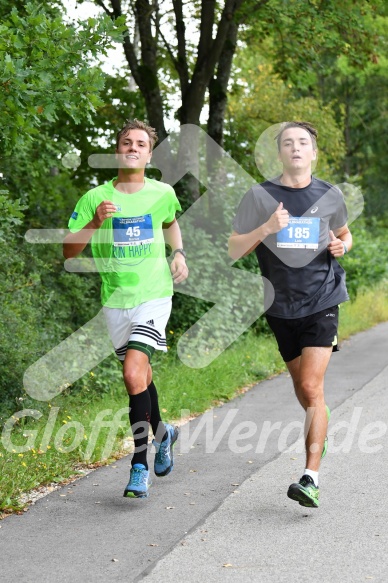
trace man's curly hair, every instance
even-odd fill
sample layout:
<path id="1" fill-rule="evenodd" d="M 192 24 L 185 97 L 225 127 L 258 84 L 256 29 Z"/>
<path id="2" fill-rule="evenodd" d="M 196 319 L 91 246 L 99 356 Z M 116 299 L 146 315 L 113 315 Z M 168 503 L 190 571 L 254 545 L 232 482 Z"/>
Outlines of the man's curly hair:
<path id="1" fill-rule="evenodd" d="M 156 131 L 154 128 L 146 124 L 146 123 L 135 118 L 134 120 L 127 120 L 123 128 L 117 133 L 116 138 L 116 148 L 118 148 L 119 142 L 121 137 L 125 135 L 131 130 L 137 129 L 145 131 L 148 134 L 150 143 L 150 151 L 152 151 L 155 144 L 158 138 Z"/>

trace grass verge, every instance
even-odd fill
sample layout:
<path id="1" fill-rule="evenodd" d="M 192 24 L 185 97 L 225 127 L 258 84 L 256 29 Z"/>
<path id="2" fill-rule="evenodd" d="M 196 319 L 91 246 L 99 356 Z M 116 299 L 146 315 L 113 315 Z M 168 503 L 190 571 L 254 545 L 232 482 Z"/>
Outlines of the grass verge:
<path id="1" fill-rule="evenodd" d="M 341 306 L 340 313 L 339 338 L 345 339 L 352 335 L 361 331 L 366 330 L 382 322 L 388 321 L 388 282 L 383 282 L 376 287 L 364 291 L 358 295 L 355 301 L 346 303 Z"/>
<path id="2" fill-rule="evenodd" d="M 108 393 L 98 394 L 92 390 L 96 375 L 91 371 L 85 390 L 74 394 L 63 394 L 49 403 L 25 401 L 23 410 L 17 412 L 5 422 L 0 443 L 0 512 L 22 511 L 24 504 L 20 497 L 24 493 L 43 484 L 62 482 L 90 467 L 106 463 L 129 452 L 128 442 L 125 438 L 129 432 L 128 413 L 128 400 L 123 387 L 118 369 L 116 379 Z M 285 369 L 272 336 L 256 336 L 250 331 L 245 336 L 237 341 L 209 366 L 203 369 L 191 369 L 182 364 L 173 349 L 167 356 L 163 355 L 156 357 L 154 365 L 154 377 L 156 385 L 160 388 L 160 405 L 163 418 L 167 420 L 180 420 L 183 410 L 185 415 L 198 415 L 210 407 L 231 400 L 244 388 Z M 339 337 L 343 339 L 383 321 L 388 321 L 388 297 L 385 284 L 360 293 L 354 302 L 348 302 L 341 307 Z"/>

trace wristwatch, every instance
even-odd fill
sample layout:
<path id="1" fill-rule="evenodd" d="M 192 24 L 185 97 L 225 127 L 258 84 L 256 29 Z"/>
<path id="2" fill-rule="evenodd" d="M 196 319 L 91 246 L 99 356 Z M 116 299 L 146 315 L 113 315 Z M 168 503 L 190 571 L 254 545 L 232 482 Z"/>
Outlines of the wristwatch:
<path id="1" fill-rule="evenodd" d="M 176 254 L 179 253 L 181 253 L 185 259 L 187 257 L 186 253 L 183 248 L 177 248 L 179 249 L 175 249 L 172 254 L 172 259 L 174 259 Z"/>
<path id="2" fill-rule="evenodd" d="M 344 254 L 348 253 L 348 249 L 345 243 L 342 241 L 343 246 L 344 250 Z"/>

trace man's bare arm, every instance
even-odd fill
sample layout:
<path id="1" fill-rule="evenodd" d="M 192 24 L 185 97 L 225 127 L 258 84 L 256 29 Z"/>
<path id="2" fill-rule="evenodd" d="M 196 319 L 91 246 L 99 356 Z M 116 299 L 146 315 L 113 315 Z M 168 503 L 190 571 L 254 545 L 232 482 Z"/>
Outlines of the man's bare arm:
<path id="1" fill-rule="evenodd" d="M 235 231 L 233 231 L 229 239 L 228 246 L 228 252 L 230 257 L 235 260 L 247 255 L 252 251 L 269 235 L 278 232 L 283 228 L 287 226 L 289 221 L 289 214 L 287 210 L 283 208 L 283 203 L 281 202 L 276 210 L 267 222 L 250 232 L 245 234 L 240 234 Z"/>
<path id="2" fill-rule="evenodd" d="M 183 248 L 183 246 L 180 228 L 178 223 L 175 218 L 171 223 L 163 223 L 163 233 L 166 244 L 171 247 L 172 251 Z M 189 272 L 186 263 L 185 258 L 181 253 L 177 253 L 170 265 L 171 273 L 175 283 L 180 283 L 188 277 Z"/>
<path id="3" fill-rule="evenodd" d="M 330 237 L 330 241 L 328 245 L 328 249 L 331 254 L 335 257 L 341 257 L 352 248 L 352 235 L 346 223 L 344 226 L 337 229 L 329 232 Z"/>
<path id="4" fill-rule="evenodd" d="M 63 254 L 66 259 L 74 258 L 82 252 L 90 240 L 96 230 L 100 228 L 106 218 L 111 218 L 116 211 L 115 205 L 110 201 L 103 201 L 97 208 L 93 219 L 79 231 L 74 233 L 69 233 L 65 238 L 63 244 Z"/>

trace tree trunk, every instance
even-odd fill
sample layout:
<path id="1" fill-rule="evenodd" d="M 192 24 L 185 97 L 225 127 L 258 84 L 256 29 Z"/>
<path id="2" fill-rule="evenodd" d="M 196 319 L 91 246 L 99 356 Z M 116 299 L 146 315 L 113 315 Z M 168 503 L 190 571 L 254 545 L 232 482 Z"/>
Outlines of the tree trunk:
<path id="1" fill-rule="evenodd" d="M 183 19 L 183 0 L 172 0 L 176 23 L 177 50 L 172 50 L 159 27 L 158 0 L 135 0 L 132 5 L 140 40 L 141 56 L 139 61 L 136 48 L 132 42 L 128 33 L 124 38 L 123 45 L 126 58 L 133 77 L 144 98 L 149 122 L 158 132 L 160 143 L 168 136 L 164 122 L 163 102 L 158 80 L 157 39 L 162 39 L 179 77 L 181 87 L 182 105 L 178 113 L 178 118 L 182 128 L 177 161 L 173 162 L 171 151 L 167 148 L 163 148 L 163 167 L 175 170 L 177 164 L 181 173 L 186 174 L 186 186 L 190 192 L 190 197 L 193 202 L 199 197 L 199 134 L 194 126 L 200 126 L 200 117 L 205 101 L 206 91 L 218 66 L 217 78 L 213 83 L 211 108 L 217 113 L 210 131 L 218 143 L 222 143 L 223 124 L 220 120 L 225 110 L 227 85 L 231 69 L 231 64 L 235 48 L 237 29 L 235 18 L 236 12 L 242 4 L 244 0 L 225 0 L 215 37 L 213 38 L 215 20 L 216 0 L 202 0 L 201 5 L 200 36 L 194 69 L 190 79 L 186 48 L 185 29 Z M 112 11 L 107 9 L 103 0 L 94 0 L 114 19 L 122 15 L 122 0 L 110 0 Z M 156 27 L 156 39 L 153 35 L 153 27 Z"/>
<path id="2" fill-rule="evenodd" d="M 227 101 L 227 90 L 231 72 L 233 58 L 235 53 L 238 29 L 238 24 L 232 21 L 220 58 L 217 70 L 217 76 L 210 81 L 209 88 L 209 114 L 207 127 L 208 129 L 208 134 L 219 146 L 223 147 L 223 141 L 224 123 Z M 215 154 L 210 152 L 207 160 L 208 169 L 211 173 L 216 160 L 214 158 Z"/>

